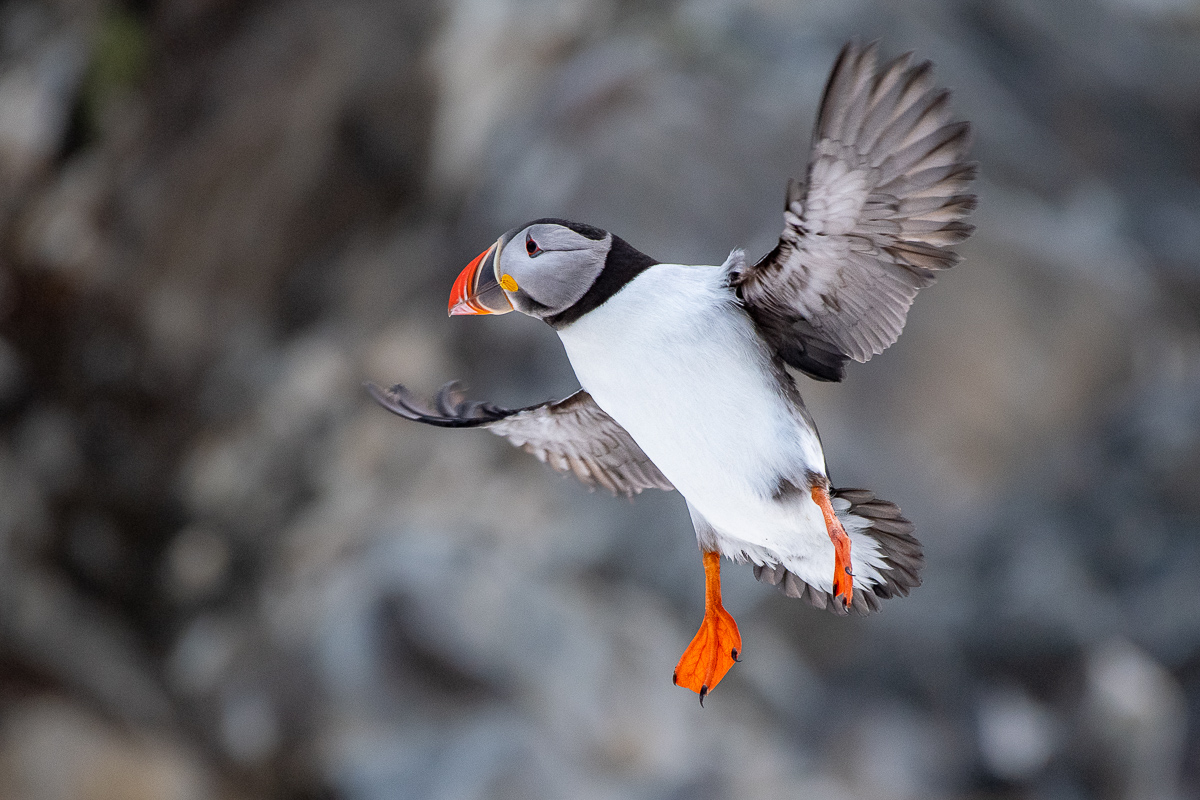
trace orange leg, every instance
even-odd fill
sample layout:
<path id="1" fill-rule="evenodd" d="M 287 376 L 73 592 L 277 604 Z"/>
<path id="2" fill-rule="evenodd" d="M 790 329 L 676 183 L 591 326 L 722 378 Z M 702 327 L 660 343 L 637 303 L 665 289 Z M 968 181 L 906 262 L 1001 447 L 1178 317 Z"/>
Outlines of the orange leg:
<path id="1" fill-rule="evenodd" d="M 850 607 L 853 597 L 853 575 L 850 558 L 851 542 L 833 509 L 827 487 L 814 485 L 811 491 L 812 498 L 822 510 L 828 534 L 835 548 L 835 559 L 833 585 L 834 598 L 841 596 L 846 608 Z"/>
<path id="2" fill-rule="evenodd" d="M 703 558 L 706 579 L 705 614 L 699 630 L 677 664 L 673 678 L 674 683 L 697 692 L 702 706 L 705 696 L 714 688 L 737 660 L 741 651 L 741 637 L 733 617 L 722 607 L 720 587 L 720 553 L 704 551 Z"/>

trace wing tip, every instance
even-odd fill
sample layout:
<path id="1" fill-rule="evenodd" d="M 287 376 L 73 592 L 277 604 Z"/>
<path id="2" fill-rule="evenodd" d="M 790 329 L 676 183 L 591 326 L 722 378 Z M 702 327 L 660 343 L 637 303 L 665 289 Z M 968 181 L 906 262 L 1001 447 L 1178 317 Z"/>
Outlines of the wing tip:
<path id="1" fill-rule="evenodd" d="M 434 408 L 424 405 L 403 385 L 398 383 L 385 390 L 373 381 L 365 381 L 364 387 L 377 403 L 387 410 L 403 418 L 439 427 L 458 428 L 469 428 L 489 425 L 517 413 L 519 409 L 515 410 L 501 408 L 486 402 L 469 401 L 461 394 L 459 381 L 449 381 L 440 388 L 434 399 Z"/>
<path id="2" fill-rule="evenodd" d="M 404 418 L 416 421 L 423 421 L 421 417 L 429 415 L 426 411 L 413 402 L 413 396 L 403 385 L 398 383 L 386 389 L 372 381 L 365 381 L 364 387 L 376 402 L 387 410 Z"/>

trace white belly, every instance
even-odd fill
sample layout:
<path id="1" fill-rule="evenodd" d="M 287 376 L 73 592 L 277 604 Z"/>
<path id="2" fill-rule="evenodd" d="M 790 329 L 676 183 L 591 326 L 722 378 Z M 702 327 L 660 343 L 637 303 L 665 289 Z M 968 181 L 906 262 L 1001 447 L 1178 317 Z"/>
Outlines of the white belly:
<path id="1" fill-rule="evenodd" d="M 824 459 L 816 433 L 808 429 L 771 372 L 770 356 L 748 316 L 736 306 L 718 268 L 656 264 L 603 304 L 559 333 L 580 382 L 600 407 L 619 422 L 695 509 L 725 538 L 735 558 L 741 541 L 752 560 L 762 560 L 753 547 L 768 549 L 777 562 L 833 554 L 818 507 L 809 499 L 782 504 L 771 497 L 784 477 L 802 486 L 807 471 L 825 474 Z"/>

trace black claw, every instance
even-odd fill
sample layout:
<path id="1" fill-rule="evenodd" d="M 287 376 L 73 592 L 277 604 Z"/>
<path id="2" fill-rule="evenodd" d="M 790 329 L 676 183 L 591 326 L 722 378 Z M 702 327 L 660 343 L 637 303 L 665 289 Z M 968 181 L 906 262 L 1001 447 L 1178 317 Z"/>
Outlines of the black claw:
<path id="1" fill-rule="evenodd" d="M 678 685 L 677 680 L 677 672 L 673 672 L 672 679 L 673 685 Z"/>
<path id="2" fill-rule="evenodd" d="M 708 692 L 708 687 L 703 683 L 699 692 L 699 701 L 702 708 L 704 705 L 704 700 Z"/>
<path id="3" fill-rule="evenodd" d="M 731 650 L 731 656 L 735 663 L 737 663 L 740 661 L 739 657 L 739 653 L 736 647 Z"/>
<path id="4" fill-rule="evenodd" d="M 851 569 L 849 565 L 844 568 L 846 574 L 853 577 L 854 574 Z"/>

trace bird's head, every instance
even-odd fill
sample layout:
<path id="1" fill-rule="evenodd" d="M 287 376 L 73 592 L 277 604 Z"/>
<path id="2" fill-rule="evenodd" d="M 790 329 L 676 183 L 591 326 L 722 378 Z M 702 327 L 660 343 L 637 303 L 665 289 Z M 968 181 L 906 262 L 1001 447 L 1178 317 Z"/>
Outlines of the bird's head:
<path id="1" fill-rule="evenodd" d="M 592 226 L 556 219 L 540 219 L 507 232 L 468 265 L 455 281 L 449 301 L 449 315 L 504 314 L 514 309 L 535 318 L 546 319 L 562 313 L 578 302 L 594 284 L 604 268 L 614 240 L 612 234 Z"/>

